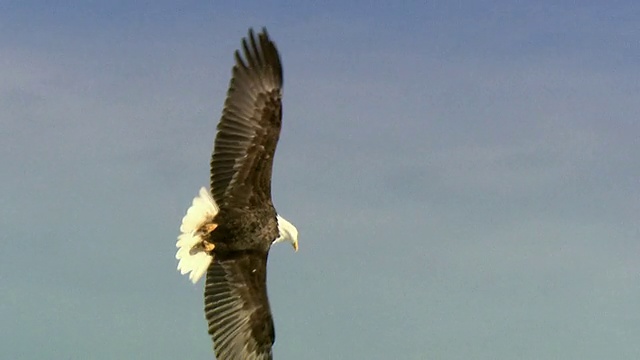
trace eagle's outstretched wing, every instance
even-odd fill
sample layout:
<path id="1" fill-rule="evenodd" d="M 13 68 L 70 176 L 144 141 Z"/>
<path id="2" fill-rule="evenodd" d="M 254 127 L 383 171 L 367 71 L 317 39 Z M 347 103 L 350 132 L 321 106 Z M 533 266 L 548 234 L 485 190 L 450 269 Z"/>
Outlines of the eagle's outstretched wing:
<path id="1" fill-rule="evenodd" d="M 274 43 L 270 40 L 265 28 L 256 38 L 250 29 L 249 36 L 242 41 L 244 59 L 237 50 L 235 56 L 236 63 L 233 69 L 233 73 L 218 130 L 211 162 L 211 189 L 213 197 L 222 209 L 229 206 L 240 208 L 247 206 L 256 207 L 272 206 L 271 197 L 271 180 L 273 159 L 281 127 L 282 109 L 281 105 L 282 71 L 279 55 Z"/>
<path id="2" fill-rule="evenodd" d="M 213 340 L 217 360 L 245 359 L 250 360 L 272 360 L 272 354 L 271 348 L 275 340 L 275 334 L 273 322 L 266 291 L 266 271 L 267 253 L 251 252 L 236 252 L 218 257 L 208 269 L 205 287 L 205 312 L 209 327 L 209 333 Z"/>

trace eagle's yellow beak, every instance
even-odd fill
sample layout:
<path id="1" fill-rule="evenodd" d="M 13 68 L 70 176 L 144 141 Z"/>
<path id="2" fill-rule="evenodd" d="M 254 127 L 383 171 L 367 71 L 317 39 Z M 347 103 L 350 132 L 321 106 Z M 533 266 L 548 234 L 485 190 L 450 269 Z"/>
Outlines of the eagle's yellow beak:
<path id="1" fill-rule="evenodd" d="M 295 252 L 299 251 L 298 250 L 298 243 L 297 238 L 296 240 L 292 242 L 292 246 L 293 246 Z"/>

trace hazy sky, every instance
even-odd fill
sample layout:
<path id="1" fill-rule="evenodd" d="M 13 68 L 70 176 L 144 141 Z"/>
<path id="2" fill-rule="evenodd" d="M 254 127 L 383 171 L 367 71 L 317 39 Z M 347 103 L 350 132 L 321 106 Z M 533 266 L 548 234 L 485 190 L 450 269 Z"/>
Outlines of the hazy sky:
<path id="1" fill-rule="evenodd" d="M 295 2 L 181 1 L 129 2 L 68 1 L 64 6 L 42 1 L 0 1 L 0 229 L 0 346 L 2 359 L 212 359 L 212 351 L 203 312 L 202 281 L 194 286 L 176 271 L 175 242 L 182 216 L 200 187 L 208 184 L 208 163 L 236 49 L 250 26 L 267 28 L 280 49 L 285 72 L 284 125 L 274 167 L 273 194 L 277 210 L 300 229 L 300 253 L 287 246 L 274 247 L 269 260 L 269 292 L 276 325 L 276 360 L 379 359 L 562 359 L 640 359 L 640 4 L 634 1 L 539 2 L 521 5 L 514 2 L 330 1 L 318 6 Z"/>

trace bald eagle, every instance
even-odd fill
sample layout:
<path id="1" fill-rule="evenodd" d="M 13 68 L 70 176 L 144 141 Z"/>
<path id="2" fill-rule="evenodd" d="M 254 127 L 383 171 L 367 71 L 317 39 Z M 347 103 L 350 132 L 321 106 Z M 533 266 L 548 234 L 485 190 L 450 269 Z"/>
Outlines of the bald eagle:
<path id="1" fill-rule="evenodd" d="M 283 79 L 281 63 L 277 49 L 264 28 L 256 37 L 250 28 L 248 36 L 242 40 L 243 58 L 239 51 L 235 51 L 235 63 L 221 119 L 218 125 L 211 162 L 210 192 L 202 188 L 183 218 L 177 243 L 178 270 L 183 274 L 189 273 L 189 278 L 194 284 L 206 273 L 204 309 L 217 360 L 244 359 L 272 359 L 272 347 L 276 337 L 266 289 L 266 266 L 269 249 L 274 243 L 289 241 L 297 252 L 298 246 L 298 232 L 295 226 L 277 214 L 271 199 L 271 182 L 273 159 L 281 128 L 282 109 L 281 104 Z"/>

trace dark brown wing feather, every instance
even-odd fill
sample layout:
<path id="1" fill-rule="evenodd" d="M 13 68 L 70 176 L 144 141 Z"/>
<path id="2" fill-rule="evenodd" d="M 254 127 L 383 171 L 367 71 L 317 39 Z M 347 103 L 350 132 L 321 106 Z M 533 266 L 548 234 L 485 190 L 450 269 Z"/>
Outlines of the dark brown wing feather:
<path id="1" fill-rule="evenodd" d="M 222 207 L 232 206 L 239 207 L 250 206 L 254 207 L 271 206 L 271 179 L 273 159 L 280 132 L 282 112 L 281 107 L 282 69 L 278 53 L 274 43 L 269 38 L 265 28 L 256 38 L 252 30 L 249 31 L 249 36 L 242 41 L 244 60 L 237 50 L 235 56 L 236 63 L 233 69 L 233 73 L 218 130 L 211 162 L 211 189 L 214 200 Z"/>
<path id="2" fill-rule="evenodd" d="M 275 339 L 275 333 L 266 291 L 266 268 L 267 254 L 255 252 L 235 253 L 226 256 L 220 255 L 208 269 L 205 287 L 205 312 L 209 327 L 209 332 L 214 343 L 214 348 L 217 360 L 272 360 L 272 345 Z"/>

